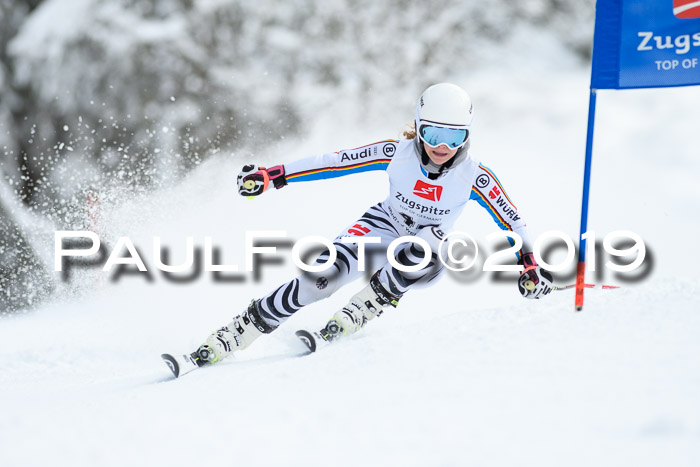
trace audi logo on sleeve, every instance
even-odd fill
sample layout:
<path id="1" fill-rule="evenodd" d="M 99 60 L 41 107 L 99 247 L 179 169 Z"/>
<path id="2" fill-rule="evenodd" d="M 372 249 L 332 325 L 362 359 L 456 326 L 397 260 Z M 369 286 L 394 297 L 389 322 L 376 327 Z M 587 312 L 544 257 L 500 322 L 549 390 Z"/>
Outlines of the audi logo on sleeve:
<path id="1" fill-rule="evenodd" d="M 432 201 L 436 202 L 440 200 L 442 194 L 443 186 L 430 185 L 418 179 L 413 190 L 413 194 L 422 198 Z"/>

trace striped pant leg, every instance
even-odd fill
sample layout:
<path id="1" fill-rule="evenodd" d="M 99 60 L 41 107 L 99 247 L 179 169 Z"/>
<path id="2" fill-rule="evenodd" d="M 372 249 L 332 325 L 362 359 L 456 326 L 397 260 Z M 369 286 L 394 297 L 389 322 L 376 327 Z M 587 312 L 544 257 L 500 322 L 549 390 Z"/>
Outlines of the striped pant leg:
<path id="1" fill-rule="evenodd" d="M 445 234 L 437 227 L 429 226 L 420 230 L 416 236 L 426 241 L 431 250 L 429 263 L 419 270 L 408 272 L 397 269 L 387 262 L 379 272 L 379 278 L 382 283 L 391 292 L 399 296 L 412 288 L 420 288 L 432 285 L 444 274 L 444 266 L 439 259 L 440 245 Z M 416 266 L 424 260 L 426 252 L 419 243 L 407 243 L 395 252 L 395 260 L 403 266 Z"/>
<path id="2" fill-rule="evenodd" d="M 340 242 L 343 237 L 379 237 L 381 241 L 379 246 L 384 252 L 391 241 L 401 235 L 391 222 L 387 213 L 378 205 L 372 207 L 361 217 L 346 229 L 335 239 L 333 244 L 337 253 L 336 259 L 332 266 L 324 272 L 316 273 L 305 273 L 286 283 L 264 297 L 260 301 L 260 315 L 269 324 L 273 326 L 279 325 L 300 309 L 315 302 L 330 296 L 341 287 L 362 276 L 364 272 L 359 270 L 358 244 Z M 330 253 L 327 249 L 319 255 L 314 264 L 324 264 L 328 260 Z"/>

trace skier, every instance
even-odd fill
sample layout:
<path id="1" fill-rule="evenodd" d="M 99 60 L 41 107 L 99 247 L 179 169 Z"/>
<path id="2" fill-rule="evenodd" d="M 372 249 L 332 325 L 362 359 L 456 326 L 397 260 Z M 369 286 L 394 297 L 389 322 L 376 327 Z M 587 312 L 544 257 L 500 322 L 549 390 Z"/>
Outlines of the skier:
<path id="1" fill-rule="evenodd" d="M 246 310 L 210 336 L 191 357 L 200 365 L 219 361 L 236 351 L 246 348 L 261 335 L 270 333 L 301 308 L 333 294 L 337 289 L 363 275 L 358 269 L 358 244 L 351 239 L 364 236 L 380 237 L 383 248 L 400 236 L 414 236 L 427 242 L 432 252 L 428 266 L 408 272 L 395 268 L 388 262 L 372 275 L 368 285 L 354 295 L 347 305 L 336 312 L 317 336 L 329 342 L 358 331 L 388 307 L 395 307 L 403 295 L 412 288 L 431 285 L 444 269 L 438 257 L 440 242 L 452 226 L 469 200 L 475 200 L 489 212 L 499 226 L 520 235 L 524 243 L 517 255 L 524 269 L 518 281 L 519 292 L 525 297 L 537 299 L 552 291 L 552 276 L 536 264 L 525 224 L 494 173 L 469 155 L 473 108 L 469 95 L 457 85 L 442 83 L 429 87 L 420 97 L 416 106 L 415 127 L 404 133 L 404 139 L 382 141 L 358 148 L 320 155 L 269 168 L 245 165 L 237 180 L 239 194 L 247 197 L 259 196 L 273 186 L 280 189 L 291 183 L 331 178 L 373 170 L 385 170 L 389 176 L 390 194 L 385 200 L 369 208 L 366 213 L 342 232 L 334 241 L 337 257 L 332 267 L 322 274 L 302 274 L 263 297 L 252 301 Z M 424 257 L 424 250 L 419 243 L 405 243 L 394 256 L 403 267 L 417 266 Z M 325 264 L 331 253 L 327 250 L 316 259 L 317 264 Z"/>

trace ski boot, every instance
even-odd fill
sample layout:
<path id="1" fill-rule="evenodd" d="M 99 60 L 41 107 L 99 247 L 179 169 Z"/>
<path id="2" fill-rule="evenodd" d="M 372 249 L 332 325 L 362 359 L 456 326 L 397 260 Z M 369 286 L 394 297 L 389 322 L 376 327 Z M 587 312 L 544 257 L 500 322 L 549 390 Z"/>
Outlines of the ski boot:
<path id="1" fill-rule="evenodd" d="M 387 291 L 380 281 L 378 272 L 371 279 L 369 284 L 352 298 L 341 310 L 337 311 L 324 327 L 319 331 L 311 333 L 304 330 L 297 331 L 296 335 L 304 342 L 311 353 L 343 336 L 353 334 L 365 326 L 367 322 L 382 314 L 384 308 L 397 306 L 400 297 Z"/>
<path id="2" fill-rule="evenodd" d="M 247 310 L 234 318 L 229 324 L 212 333 L 200 347 L 191 356 L 200 366 L 217 362 L 228 356 L 233 352 L 244 349 L 263 334 L 268 334 L 276 328 L 269 325 L 259 316 L 259 301 L 252 300 Z"/>
<path id="3" fill-rule="evenodd" d="M 170 369 L 175 377 L 179 377 L 205 365 L 214 363 L 226 357 L 235 351 L 245 348 L 261 335 L 272 332 L 275 328 L 269 325 L 260 317 L 258 301 L 253 300 L 245 312 L 235 317 L 231 323 L 210 335 L 206 340 L 195 352 L 182 354 L 162 354 L 161 357 Z"/>

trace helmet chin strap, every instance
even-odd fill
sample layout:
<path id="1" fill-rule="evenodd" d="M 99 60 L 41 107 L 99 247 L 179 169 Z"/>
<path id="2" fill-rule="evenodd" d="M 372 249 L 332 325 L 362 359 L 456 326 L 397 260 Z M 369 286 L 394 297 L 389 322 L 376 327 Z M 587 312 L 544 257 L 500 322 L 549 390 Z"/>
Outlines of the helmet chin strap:
<path id="1" fill-rule="evenodd" d="M 431 180 L 435 180 L 445 173 L 451 168 L 463 162 L 466 158 L 470 144 L 469 140 L 462 146 L 450 160 L 443 164 L 436 164 L 430 159 L 425 149 L 419 136 L 416 136 L 416 148 L 419 155 L 419 160 L 423 168 L 428 174 L 428 178 Z"/>

